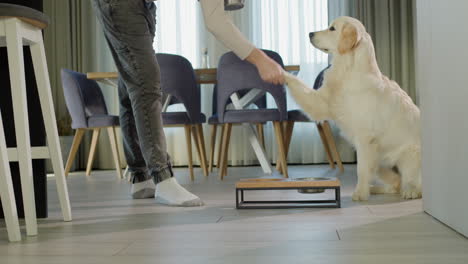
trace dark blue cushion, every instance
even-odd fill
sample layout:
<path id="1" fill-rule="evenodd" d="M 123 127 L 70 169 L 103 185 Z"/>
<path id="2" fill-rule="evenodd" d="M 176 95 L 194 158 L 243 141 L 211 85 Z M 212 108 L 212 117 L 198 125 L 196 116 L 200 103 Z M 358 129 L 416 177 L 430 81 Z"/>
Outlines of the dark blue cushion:
<path id="1" fill-rule="evenodd" d="M 276 109 L 246 109 L 244 110 L 229 110 L 225 112 L 224 117 L 224 123 L 263 123 L 271 121 L 282 121 L 280 112 Z"/>
<path id="2" fill-rule="evenodd" d="M 164 112 L 163 114 L 162 112 L 163 124 L 166 125 L 177 125 L 196 124 L 205 123 L 206 121 L 206 116 L 202 113 L 201 112 L 200 116 L 197 121 L 193 122 L 191 120 L 187 113 L 188 112 Z"/>
<path id="3" fill-rule="evenodd" d="M 301 122 L 312 122 L 313 120 L 308 117 L 302 110 L 290 110 L 292 111 L 288 111 L 288 121 Z"/>
<path id="4" fill-rule="evenodd" d="M 216 114 L 212 115 L 210 118 L 209 116 L 208 123 L 208 124 L 213 125 L 220 124 L 219 119 L 219 118 L 218 114 Z"/>
<path id="5" fill-rule="evenodd" d="M 118 116 L 104 115 L 95 115 L 88 118 L 88 127 L 90 128 L 105 127 L 114 126 L 118 126 L 120 125 Z"/>

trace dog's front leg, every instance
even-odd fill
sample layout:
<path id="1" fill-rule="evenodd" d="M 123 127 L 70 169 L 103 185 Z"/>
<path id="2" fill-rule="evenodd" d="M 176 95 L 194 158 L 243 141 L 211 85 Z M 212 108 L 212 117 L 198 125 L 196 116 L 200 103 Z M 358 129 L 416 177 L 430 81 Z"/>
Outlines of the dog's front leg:
<path id="1" fill-rule="evenodd" d="M 370 183 L 376 174 L 378 169 L 377 152 L 377 147 L 375 143 L 369 142 L 365 142 L 356 144 L 357 156 L 358 163 L 357 166 L 357 170 L 358 182 L 352 197 L 353 201 L 367 201 L 369 197 L 370 193 Z"/>
<path id="2" fill-rule="evenodd" d="M 329 120 L 330 118 L 329 110 L 328 101 L 322 92 L 316 91 L 309 87 L 294 75 L 285 72 L 285 77 L 286 83 L 292 95 L 295 100 L 306 113 L 313 119 L 317 121 Z M 320 89 L 323 90 L 324 86 Z"/>
<path id="3" fill-rule="evenodd" d="M 397 163 L 398 168 L 401 174 L 402 179 L 401 188 L 401 197 L 405 199 L 414 199 L 422 197 L 421 174 L 421 155 L 420 146 L 416 145 L 408 148 L 401 156 L 399 161 Z"/>

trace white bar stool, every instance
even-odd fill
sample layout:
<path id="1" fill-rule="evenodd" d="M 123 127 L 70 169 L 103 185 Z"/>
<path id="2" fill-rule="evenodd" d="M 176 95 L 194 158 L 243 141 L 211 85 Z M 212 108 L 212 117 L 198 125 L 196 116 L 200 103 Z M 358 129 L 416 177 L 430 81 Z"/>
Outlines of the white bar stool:
<path id="1" fill-rule="evenodd" d="M 7 148 L 9 162 L 18 161 L 20 170 L 22 191 L 24 206 L 27 235 L 32 236 L 37 235 L 37 224 L 32 171 L 32 159 L 51 159 L 55 176 L 60 203 L 64 221 L 72 221 L 71 211 L 60 146 L 47 65 L 43 40 L 42 31 L 48 24 L 48 17 L 36 10 L 22 6 L 7 4 L 0 4 L 0 47 L 7 47 L 8 55 L 9 73 L 11 85 L 17 148 Z M 23 50 L 23 46 L 30 46 L 38 91 L 47 137 L 48 146 L 40 147 L 31 147 L 30 140 L 26 89 Z"/>
<path id="2" fill-rule="evenodd" d="M 12 242 L 20 241 L 21 237 L 18 218 L 15 199 L 10 170 L 8 155 L 4 135 L 4 131 L 1 113 L 0 114 L 0 197 L 6 223 L 9 240 Z"/>

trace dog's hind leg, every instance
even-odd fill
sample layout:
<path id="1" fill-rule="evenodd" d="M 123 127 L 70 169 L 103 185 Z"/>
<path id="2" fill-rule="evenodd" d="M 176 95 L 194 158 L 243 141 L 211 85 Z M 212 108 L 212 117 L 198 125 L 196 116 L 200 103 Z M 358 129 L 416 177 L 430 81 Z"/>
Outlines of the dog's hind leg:
<path id="1" fill-rule="evenodd" d="M 309 116 L 313 119 L 317 121 L 321 121 L 330 119 L 329 109 L 327 100 L 324 98 L 323 94 L 318 91 L 316 91 L 309 87 L 299 79 L 295 76 L 289 73 L 285 72 L 284 74 L 286 82 L 290 92 L 294 99 Z M 325 88 L 322 86 L 321 90 Z"/>
<path id="2" fill-rule="evenodd" d="M 377 158 L 377 145 L 370 141 L 357 144 L 356 145 L 358 160 L 357 168 L 358 180 L 356 188 L 351 198 L 355 201 L 367 201 L 369 197 L 370 193 L 370 183 L 375 176 L 378 170 L 379 166 Z"/>
<path id="3" fill-rule="evenodd" d="M 385 185 L 381 186 L 371 186 L 370 193 L 373 194 L 394 194 L 399 193 L 400 186 L 401 180 L 401 176 L 394 170 L 390 168 L 380 167 L 377 173 L 378 177 L 378 179 Z"/>
<path id="4" fill-rule="evenodd" d="M 414 199 L 422 197 L 421 174 L 421 160 L 420 147 L 414 146 L 407 149 L 400 158 L 397 163 L 398 169 L 401 174 L 402 180 L 400 193 L 402 198 L 407 199 Z"/>

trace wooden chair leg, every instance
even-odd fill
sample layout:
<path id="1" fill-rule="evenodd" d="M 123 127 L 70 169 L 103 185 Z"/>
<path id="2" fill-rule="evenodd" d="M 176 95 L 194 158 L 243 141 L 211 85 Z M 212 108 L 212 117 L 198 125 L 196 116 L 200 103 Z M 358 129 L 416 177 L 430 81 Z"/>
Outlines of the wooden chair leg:
<path id="1" fill-rule="evenodd" d="M 227 125 L 229 124 L 224 124 L 222 125 L 222 129 L 221 140 L 219 145 L 219 149 L 218 166 L 217 164 L 218 169 L 218 173 L 219 177 L 222 181 L 223 178 L 223 176 L 224 162 L 225 162 L 224 158 L 225 146 L 226 148 L 225 143 L 227 136 L 226 137 L 227 129 Z"/>
<path id="2" fill-rule="evenodd" d="M 109 137 L 113 155 L 114 161 L 116 168 L 118 178 L 121 179 L 123 178 L 122 169 L 120 161 L 120 157 L 118 148 L 116 132 L 115 131 L 115 127 L 109 127 L 108 130 Z"/>
<path id="3" fill-rule="evenodd" d="M 204 138 L 204 134 L 202 124 L 197 124 L 196 127 L 198 131 L 197 136 L 198 134 L 200 147 L 201 155 L 201 164 L 205 177 L 207 177 L 209 175 L 207 163 L 206 152 L 205 142 Z"/>
<path id="4" fill-rule="evenodd" d="M 200 150 L 198 141 L 198 137 L 196 128 L 193 125 L 191 128 L 191 131 L 194 143 L 195 143 L 196 150 L 199 157 L 200 159 Z"/>
<path id="5" fill-rule="evenodd" d="M 100 128 L 96 128 L 92 130 L 94 131 L 93 132 L 91 146 L 89 155 L 88 160 L 86 172 L 86 176 L 90 176 L 91 171 L 94 160 L 96 150 L 98 141 L 99 139 L 101 129 Z"/>
<path id="6" fill-rule="evenodd" d="M 327 138 L 325 135 L 325 133 L 322 124 L 318 123 L 317 124 L 317 129 L 321 138 L 327 157 L 329 163 L 331 168 L 334 169 L 335 169 L 335 165 L 330 148 Z"/>
<path id="7" fill-rule="evenodd" d="M 286 158 L 288 155 L 288 151 L 291 141 L 294 127 L 295 123 L 294 121 L 289 121 L 286 123 L 285 136 L 285 140 Z"/>
<path id="8" fill-rule="evenodd" d="M 76 131 L 67 161 L 65 169 L 65 176 L 68 176 L 69 172 L 71 168 L 77 152 L 82 141 L 83 136 L 86 130 L 84 129 L 77 129 Z"/>
<path id="9" fill-rule="evenodd" d="M 293 130 L 295 123 L 294 121 L 287 121 L 282 125 L 286 127 L 284 127 L 284 135 L 285 153 L 287 159 L 289 148 L 292 137 Z M 279 174 L 283 174 L 281 164 L 279 154 L 278 156 L 276 165 L 276 169 L 281 173 Z"/>
<path id="10" fill-rule="evenodd" d="M 191 181 L 194 181 L 193 161 L 192 156 L 192 147 L 191 132 L 192 126 L 190 125 L 186 125 L 184 126 L 186 139 L 187 146 L 187 150 L 189 166 L 190 177 Z"/>
<path id="11" fill-rule="evenodd" d="M 331 150 L 332 154 L 333 152 L 334 159 L 337 163 L 340 170 L 340 172 L 344 172 L 344 169 L 341 158 L 336 146 L 335 142 L 330 125 L 328 121 L 325 121 L 322 126 L 323 126 L 324 130 L 325 133 L 324 133 L 327 138 L 327 141 Z"/>
<path id="12" fill-rule="evenodd" d="M 218 169 L 222 168 L 220 167 L 222 154 L 223 140 L 226 126 L 225 125 L 221 125 L 221 132 L 219 142 L 218 153 L 216 162 L 216 166 Z"/>
<path id="13" fill-rule="evenodd" d="M 210 174 L 213 170 L 214 157 L 216 144 L 217 129 L 217 125 L 215 124 L 216 125 L 211 125 L 210 144 L 210 150 L 209 169 Z"/>
<path id="14" fill-rule="evenodd" d="M 191 130 L 192 132 L 193 140 L 196 147 L 196 149 L 200 164 L 200 168 L 202 169 L 203 173 L 204 173 L 203 169 L 201 152 L 199 139 L 198 132 L 198 128 L 197 130 L 196 126 L 193 126 Z"/>
<path id="15" fill-rule="evenodd" d="M 221 180 L 224 180 L 224 177 L 227 176 L 228 159 L 228 155 L 230 140 L 232 128 L 233 125 L 231 124 L 227 124 L 224 137 L 223 136 L 224 141 L 223 143 L 224 147 L 223 158 L 222 157 L 223 163 L 223 165 L 220 170 L 221 172 Z"/>
<path id="16" fill-rule="evenodd" d="M 274 123 L 275 133 L 277 141 L 280 158 L 281 165 L 284 177 L 286 178 L 290 177 L 288 175 L 287 163 L 286 156 L 286 151 L 284 141 L 284 132 L 282 127 L 281 122 L 276 121 L 272 123 Z"/>
<path id="17" fill-rule="evenodd" d="M 282 170 L 280 159 L 280 155 L 277 156 L 276 165 L 276 170 L 281 174 L 283 173 Z M 284 130 L 285 135 L 286 135 L 286 131 L 287 121 L 286 121 L 282 123 L 282 126 Z"/>
<path id="18" fill-rule="evenodd" d="M 265 149 L 265 144 L 264 131 L 264 127 L 262 123 L 257 123 L 259 124 L 256 124 L 258 136 L 259 138 L 259 140 L 263 148 Z"/>

